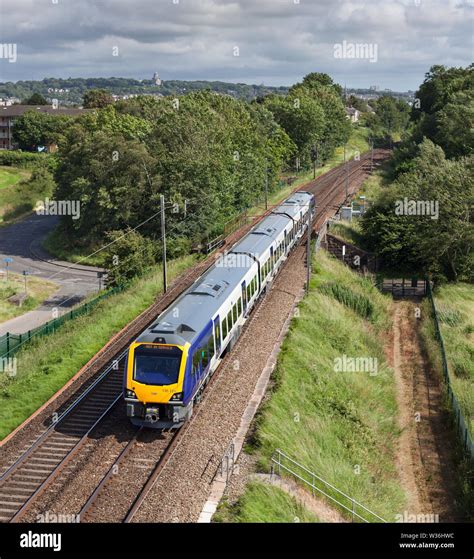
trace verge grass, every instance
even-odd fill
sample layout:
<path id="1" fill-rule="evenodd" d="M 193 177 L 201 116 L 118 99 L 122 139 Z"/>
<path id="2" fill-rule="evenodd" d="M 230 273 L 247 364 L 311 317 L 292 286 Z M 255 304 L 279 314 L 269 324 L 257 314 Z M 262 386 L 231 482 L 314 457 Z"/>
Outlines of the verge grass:
<path id="1" fill-rule="evenodd" d="M 434 298 L 440 322 L 440 327 L 444 342 L 452 386 L 455 393 L 469 429 L 472 438 L 474 439 L 474 285 L 462 282 L 455 284 L 446 284 L 437 288 L 434 293 Z M 434 337 L 434 331 L 430 337 Z"/>
<path id="2" fill-rule="evenodd" d="M 42 242 L 44 249 L 57 259 L 73 263 L 78 263 L 91 266 L 104 267 L 106 263 L 106 250 L 98 251 L 101 247 L 98 245 L 95 246 L 91 245 L 83 247 L 74 246 L 67 242 L 67 238 L 62 232 L 60 227 L 55 227 Z"/>
<path id="3" fill-rule="evenodd" d="M 277 447 L 288 455 L 388 521 L 394 521 L 394 515 L 404 511 L 406 500 L 396 468 L 395 454 L 399 433 L 393 371 L 387 366 L 384 350 L 390 324 L 389 312 L 391 300 L 376 289 L 370 280 L 354 273 L 321 250 L 315 259 L 310 294 L 302 302 L 281 350 L 275 373 L 273 390 L 256 423 L 256 430 L 250 451 L 257 453 L 259 467 L 267 472 L 270 468 L 270 458 Z M 376 358 L 378 367 L 375 375 L 368 372 L 336 372 L 335 363 L 344 356 L 351 358 Z"/>
<path id="4" fill-rule="evenodd" d="M 21 169 L 14 167 L 0 166 L 0 190 L 10 187 L 18 183 L 23 179 L 29 178 L 31 173 L 27 170 Z"/>
<path id="5" fill-rule="evenodd" d="M 55 333 L 38 339 L 16 355 L 16 375 L 11 377 L 7 372 L 0 373 L 0 440 L 7 435 L 45 402 L 59 389 L 116 333 L 150 305 L 162 289 L 162 274 L 161 267 L 157 266 L 144 276 L 136 280 L 123 292 L 113 295 L 99 303 L 89 315 L 79 317 L 66 323 Z M 192 265 L 196 256 L 187 256 L 169 263 L 167 276 L 171 279 Z"/>
<path id="6" fill-rule="evenodd" d="M 32 276 L 27 276 L 27 287 L 28 297 L 23 303 L 21 307 L 7 300 L 13 296 L 24 292 L 24 279 L 22 275 L 9 272 L 8 282 L 4 279 L 0 279 L 0 323 L 35 309 L 53 293 L 59 288 L 57 284 Z"/>
<path id="7" fill-rule="evenodd" d="M 261 482 L 253 481 L 247 485 L 243 494 L 234 505 L 221 504 L 213 518 L 214 522 L 260 523 L 286 523 L 299 522 L 314 523 L 319 522 L 316 516 L 299 503 L 296 499 L 281 489 Z"/>
<path id="8" fill-rule="evenodd" d="M 474 438 L 474 290 L 473 284 L 459 283 L 440 286 L 434 292 L 434 298 L 440 321 L 440 327 L 447 357 L 452 389 L 456 396 L 472 438 Z M 470 458 L 466 455 L 456 433 L 455 420 L 453 415 L 453 422 L 452 437 L 459 441 L 455 448 L 456 469 L 455 474 L 459 490 L 459 500 L 461 508 L 465 511 L 466 519 L 474 520 L 474 499 L 473 470 Z M 426 298 L 422 305 L 422 319 L 421 332 L 425 350 L 431 366 L 441 380 L 443 377 L 443 368 L 440 348 L 436 335 L 430 302 Z M 447 410 L 451 410 L 451 402 L 445 392 L 444 405 Z"/>
<path id="9" fill-rule="evenodd" d="M 14 167 L 5 167 L 0 169 L 6 173 L 3 177 L 4 182 L 2 188 L 0 185 L 0 226 L 5 225 L 30 213 L 36 205 L 37 201 L 51 195 L 50 186 L 43 181 L 34 181 L 30 180 L 31 172 L 27 170 Z M 0 181 L 3 179 L 0 173 Z"/>

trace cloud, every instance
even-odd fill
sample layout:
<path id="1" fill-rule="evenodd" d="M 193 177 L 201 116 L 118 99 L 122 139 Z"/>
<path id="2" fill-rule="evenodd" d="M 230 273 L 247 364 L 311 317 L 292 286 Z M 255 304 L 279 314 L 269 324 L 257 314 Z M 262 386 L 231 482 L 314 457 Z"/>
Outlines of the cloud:
<path id="1" fill-rule="evenodd" d="M 148 78 L 157 70 L 164 79 L 219 79 L 279 85 L 292 83 L 311 71 L 323 71 L 332 75 L 338 82 L 361 87 L 376 84 L 398 90 L 415 89 L 432 64 L 467 65 L 472 61 L 472 8 L 466 0 L 302 0 L 137 0 L 37 0 L 1 0 L 1 43 L 16 43 L 18 53 L 17 63 L 0 60 L 0 80 L 41 79 L 46 76 L 116 76 Z M 334 59 L 334 44 L 344 42 L 377 44 L 378 63 L 371 63 L 365 59 Z M 118 47 L 119 56 L 113 56 L 113 47 Z M 238 46 L 239 56 L 233 55 Z"/>

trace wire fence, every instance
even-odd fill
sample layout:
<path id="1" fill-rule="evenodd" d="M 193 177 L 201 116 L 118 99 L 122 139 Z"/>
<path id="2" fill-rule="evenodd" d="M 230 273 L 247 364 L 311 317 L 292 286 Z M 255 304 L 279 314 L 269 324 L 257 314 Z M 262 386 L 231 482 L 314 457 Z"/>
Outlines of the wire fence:
<path id="1" fill-rule="evenodd" d="M 452 388 L 446 352 L 443 338 L 441 332 L 439 319 L 431 287 L 430 281 L 427 281 L 427 292 L 431 305 L 434 321 L 436 334 L 440 349 L 442 361 L 443 374 L 446 386 L 448 398 L 452 407 L 456 426 L 462 445 L 466 452 L 470 457 L 474 465 L 474 446 L 472 438 L 470 434 L 468 426 L 457 399 Z"/>
<path id="2" fill-rule="evenodd" d="M 39 327 L 29 330 L 21 334 L 14 334 L 8 332 L 0 337 L 0 359 L 4 359 L 10 357 L 24 347 L 41 336 L 46 336 L 55 332 L 64 324 L 80 316 L 87 315 L 103 300 L 116 293 L 123 291 L 126 286 L 125 284 L 108 290 L 94 298 L 74 308 L 60 316 L 47 322 Z"/>

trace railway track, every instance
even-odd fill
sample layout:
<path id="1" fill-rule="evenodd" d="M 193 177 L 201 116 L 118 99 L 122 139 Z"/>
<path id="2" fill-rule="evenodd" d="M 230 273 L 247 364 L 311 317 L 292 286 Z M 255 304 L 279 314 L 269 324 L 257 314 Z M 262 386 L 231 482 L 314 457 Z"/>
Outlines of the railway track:
<path id="1" fill-rule="evenodd" d="M 31 505 L 45 490 L 49 488 L 88 441 L 88 437 L 95 428 L 111 411 L 121 399 L 125 354 L 123 353 L 116 361 L 105 368 L 101 375 L 91 384 L 72 405 L 68 407 L 34 443 L 0 476 L 0 522 L 16 522 L 20 520 Z"/>
<path id="2" fill-rule="evenodd" d="M 213 264 L 215 255 L 211 255 L 173 283 L 169 291 L 113 339 L 111 343 L 90 362 L 89 367 L 95 373 L 93 379 L 77 398 L 0 477 L 0 522 L 20 522 L 44 491 L 51 487 L 61 474 L 85 446 L 92 432 L 108 415 L 121 399 L 123 370 L 125 353 L 129 343 L 208 268 Z M 108 514 L 111 521 L 130 522 L 158 478 L 169 457 L 187 430 L 186 426 L 176 433 L 163 433 L 158 438 L 155 433 L 138 430 L 122 450 L 90 496 L 80 512 L 80 519 L 85 522 L 104 521 Z M 341 184 L 348 177 L 350 183 L 366 175 L 368 156 L 363 156 L 361 160 L 333 170 L 306 185 L 305 189 L 315 193 L 317 197 L 317 206 L 313 225 L 325 220 L 334 208 L 344 202 L 345 197 L 341 197 Z M 232 235 L 227 239 L 224 249 L 235 242 L 255 224 L 256 219 L 244 229 Z M 145 444 L 147 457 L 142 457 Z"/>

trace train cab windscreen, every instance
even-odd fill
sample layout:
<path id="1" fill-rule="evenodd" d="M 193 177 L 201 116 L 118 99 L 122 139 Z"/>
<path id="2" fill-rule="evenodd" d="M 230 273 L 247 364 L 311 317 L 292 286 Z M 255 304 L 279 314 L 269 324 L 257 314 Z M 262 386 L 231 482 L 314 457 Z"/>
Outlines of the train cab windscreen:
<path id="1" fill-rule="evenodd" d="M 134 380 L 142 384 L 155 385 L 166 385 L 175 384 L 178 380 L 180 365 L 182 356 L 182 352 L 178 347 L 170 346 L 139 346 L 134 353 Z"/>

